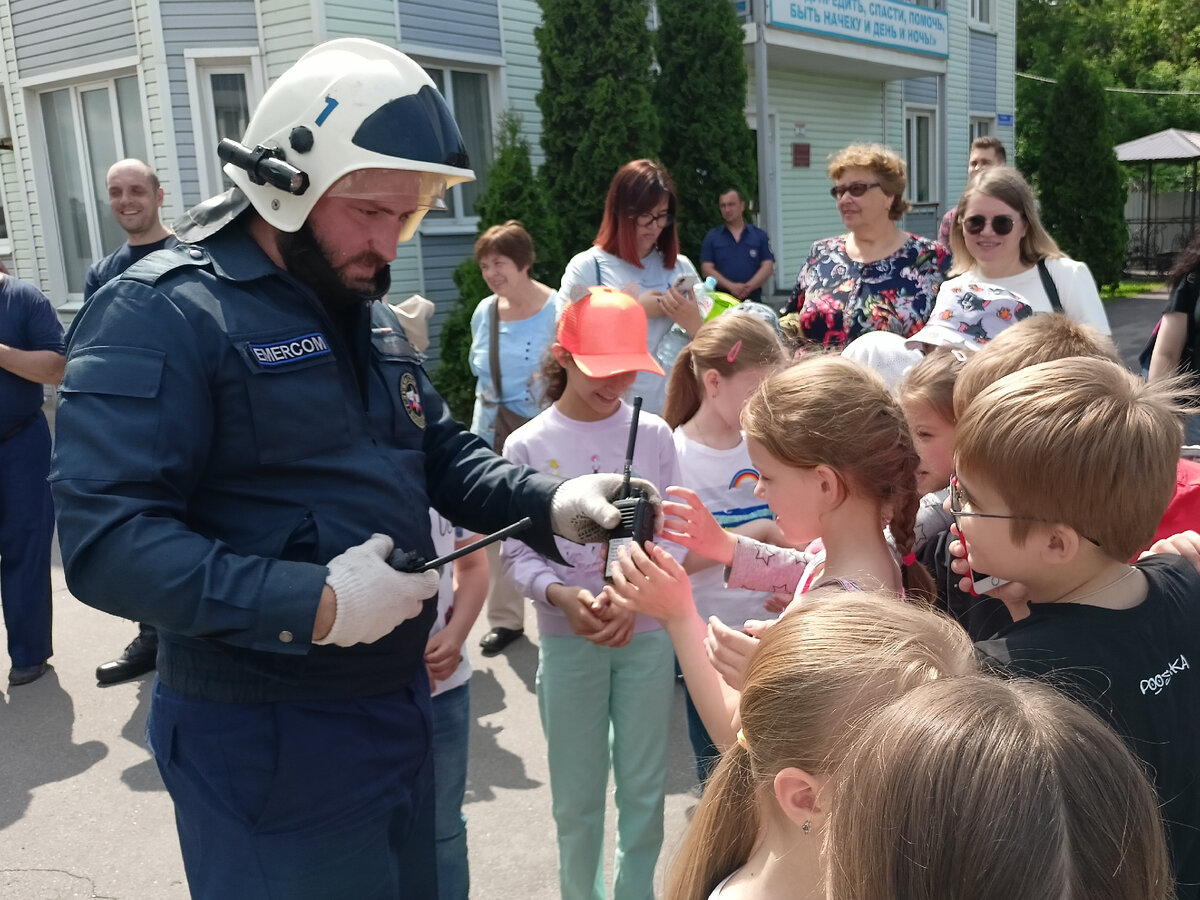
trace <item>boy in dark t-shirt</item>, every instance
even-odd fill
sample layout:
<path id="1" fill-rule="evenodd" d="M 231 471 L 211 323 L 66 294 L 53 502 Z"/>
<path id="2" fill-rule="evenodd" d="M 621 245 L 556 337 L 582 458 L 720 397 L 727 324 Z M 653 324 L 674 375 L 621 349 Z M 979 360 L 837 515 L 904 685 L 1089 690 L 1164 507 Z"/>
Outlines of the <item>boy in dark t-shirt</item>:
<path id="1" fill-rule="evenodd" d="M 1191 668 L 1200 658 L 1200 575 L 1183 558 L 1157 555 L 1132 566 L 1125 562 L 1148 542 L 1172 493 L 1181 436 L 1179 395 L 1172 386 L 1148 385 L 1107 360 L 1075 357 L 1030 366 L 998 380 L 971 401 L 961 416 L 955 438 L 956 469 L 949 501 L 973 571 L 1024 584 L 1028 610 L 1014 604 L 1014 623 L 978 647 L 982 655 L 1011 672 L 1051 682 L 1103 715 L 1148 766 L 1162 802 L 1181 900 L 1200 899 L 1200 675 Z"/>

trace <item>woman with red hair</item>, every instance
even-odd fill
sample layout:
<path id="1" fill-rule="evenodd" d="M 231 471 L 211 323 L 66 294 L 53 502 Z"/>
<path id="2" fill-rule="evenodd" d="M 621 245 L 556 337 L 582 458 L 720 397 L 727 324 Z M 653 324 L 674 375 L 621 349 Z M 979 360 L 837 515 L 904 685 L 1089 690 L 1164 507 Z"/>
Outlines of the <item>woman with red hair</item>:
<path id="1" fill-rule="evenodd" d="M 675 222 L 677 200 L 674 182 L 663 165 L 645 158 L 628 162 L 614 175 L 606 199 L 602 223 L 592 247 L 574 256 L 566 268 L 558 295 L 570 302 L 579 289 L 599 285 L 614 287 L 637 299 L 648 317 L 648 349 L 653 353 L 659 341 L 675 322 L 692 336 L 703 322 L 691 293 L 673 288 L 678 275 L 698 276 L 694 265 L 680 253 Z M 643 409 L 660 414 L 665 400 L 666 378 L 645 371 L 637 376 L 629 395 L 643 396 Z"/>

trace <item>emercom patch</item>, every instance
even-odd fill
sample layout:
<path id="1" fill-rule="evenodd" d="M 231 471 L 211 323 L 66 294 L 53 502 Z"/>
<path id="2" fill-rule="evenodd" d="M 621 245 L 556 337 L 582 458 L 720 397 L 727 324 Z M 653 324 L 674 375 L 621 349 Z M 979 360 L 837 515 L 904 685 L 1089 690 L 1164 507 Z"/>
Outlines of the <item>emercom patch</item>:
<path id="1" fill-rule="evenodd" d="M 320 331 L 286 339 L 264 343 L 248 342 L 246 346 L 252 359 L 260 365 L 266 367 L 277 367 L 311 360 L 330 355 L 331 351 L 326 337 Z"/>

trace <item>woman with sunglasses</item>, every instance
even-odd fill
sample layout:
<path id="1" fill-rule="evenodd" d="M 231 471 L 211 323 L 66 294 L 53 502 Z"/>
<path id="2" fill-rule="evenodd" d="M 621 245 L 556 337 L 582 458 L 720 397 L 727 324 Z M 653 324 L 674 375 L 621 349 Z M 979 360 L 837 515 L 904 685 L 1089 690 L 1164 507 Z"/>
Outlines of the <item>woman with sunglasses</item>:
<path id="1" fill-rule="evenodd" d="M 683 274 L 698 279 L 695 267 L 680 251 L 675 222 L 677 203 L 675 186 L 666 168 L 656 162 L 641 158 L 627 163 L 614 176 L 607 195 L 601 226 L 592 247 L 574 256 L 565 268 L 558 296 L 571 303 L 583 288 L 598 285 L 614 287 L 638 299 L 648 318 L 648 348 L 651 354 L 674 322 L 692 336 L 703 322 L 691 291 L 675 287 L 676 279 Z M 629 396 L 643 396 L 643 409 L 660 415 L 665 401 L 666 379 L 659 374 L 639 372 Z"/>
<path id="2" fill-rule="evenodd" d="M 1038 313 L 1062 312 L 1077 321 L 1094 326 L 1106 335 L 1112 333 L 1095 283 L 1086 264 L 1068 258 L 1042 226 L 1033 190 L 1016 168 L 995 165 L 978 172 L 967 185 L 957 208 L 956 225 L 951 234 L 954 277 L 945 282 L 943 290 L 978 282 L 995 284 L 1019 295 Z"/>
<path id="3" fill-rule="evenodd" d="M 906 186 L 906 165 L 894 151 L 879 145 L 854 144 L 834 155 L 827 170 L 834 184 L 830 191 L 849 233 L 814 242 L 783 313 L 797 313 L 801 338 L 809 344 L 839 348 L 866 332 L 888 331 L 908 338 L 922 328 L 929 315 L 938 290 L 950 266 L 950 255 L 938 242 L 903 231 L 896 224 L 911 205 L 902 197 Z"/>

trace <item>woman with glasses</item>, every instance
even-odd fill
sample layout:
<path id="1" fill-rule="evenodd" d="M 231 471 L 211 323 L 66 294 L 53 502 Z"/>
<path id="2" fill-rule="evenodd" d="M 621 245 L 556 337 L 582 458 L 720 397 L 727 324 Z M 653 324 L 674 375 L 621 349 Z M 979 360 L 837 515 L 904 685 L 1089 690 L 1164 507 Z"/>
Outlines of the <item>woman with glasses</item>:
<path id="1" fill-rule="evenodd" d="M 638 299 L 648 318 L 648 348 L 652 354 L 674 322 L 692 336 L 702 323 L 702 318 L 690 291 L 674 287 L 681 274 L 698 278 L 694 265 L 680 253 L 675 221 L 677 202 L 675 186 L 666 168 L 656 162 L 641 158 L 625 164 L 614 176 L 607 195 L 601 226 L 592 247 L 574 256 L 566 267 L 558 294 L 567 302 L 574 300 L 580 289 L 601 284 L 618 289 Z M 629 395 L 643 397 L 643 409 L 660 415 L 665 401 L 666 378 L 652 373 L 640 372 Z"/>
<path id="2" fill-rule="evenodd" d="M 979 282 L 995 284 L 1021 296 L 1038 313 L 1062 312 L 1075 320 L 1095 327 L 1105 334 L 1112 333 L 1095 283 L 1086 264 L 1067 257 L 1041 224 L 1033 190 L 1017 170 L 1003 165 L 986 168 L 972 178 L 957 207 L 956 225 L 951 234 L 954 276 L 944 283 L 944 290 Z"/>
<path id="3" fill-rule="evenodd" d="M 834 155 L 827 170 L 835 185 L 830 190 L 848 232 L 815 242 L 799 274 L 790 299 L 781 312 L 798 314 L 800 337 L 810 345 L 841 347 L 866 332 L 887 331 L 907 338 L 921 329 L 929 315 L 938 290 L 950 266 L 950 254 L 936 241 L 903 231 L 897 224 L 910 205 L 903 197 L 907 174 L 903 160 L 891 150 L 879 145 L 854 144 Z"/>

